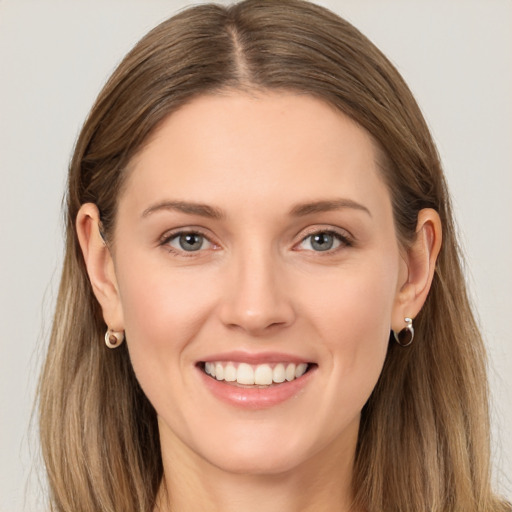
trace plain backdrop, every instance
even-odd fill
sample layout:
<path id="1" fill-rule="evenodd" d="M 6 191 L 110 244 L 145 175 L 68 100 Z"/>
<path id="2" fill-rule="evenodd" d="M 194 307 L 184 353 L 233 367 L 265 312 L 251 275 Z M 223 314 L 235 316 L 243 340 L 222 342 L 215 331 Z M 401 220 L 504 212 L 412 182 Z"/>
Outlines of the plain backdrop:
<path id="1" fill-rule="evenodd" d="M 0 512 L 42 511 L 42 472 L 38 454 L 37 425 L 30 422 L 37 378 L 49 332 L 58 283 L 62 248 L 61 202 L 69 157 L 78 131 L 98 91 L 119 60 L 146 31 L 189 2 L 167 0 L 97 1 L 0 0 Z M 492 400 L 494 476 L 498 490 L 512 499 L 512 437 L 509 427 L 512 423 L 512 172 L 512 2 L 508 0 L 401 0 L 336 0 L 321 2 L 350 20 L 376 43 L 398 67 L 419 101 L 439 148 L 453 196 L 461 238 L 467 257 L 468 281 L 488 347 Z"/>

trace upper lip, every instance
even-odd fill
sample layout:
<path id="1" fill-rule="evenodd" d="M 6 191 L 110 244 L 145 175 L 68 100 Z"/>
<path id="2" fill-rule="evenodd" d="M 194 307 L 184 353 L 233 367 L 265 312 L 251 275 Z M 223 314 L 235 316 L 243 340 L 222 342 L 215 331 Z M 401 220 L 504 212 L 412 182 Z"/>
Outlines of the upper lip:
<path id="1" fill-rule="evenodd" d="M 223 352 L 209 355 L 199 361 L 200 362 L 216 362 L 220 361 L 243 362 L 256 365 L 259 364 L 284 362 L 297 364 L 304 363 L 310 363 L 313 362 L 303 357 L 288 353 L 276 352 L 262 352 L 258 353 L 242 351 L 237 351 Z"/>

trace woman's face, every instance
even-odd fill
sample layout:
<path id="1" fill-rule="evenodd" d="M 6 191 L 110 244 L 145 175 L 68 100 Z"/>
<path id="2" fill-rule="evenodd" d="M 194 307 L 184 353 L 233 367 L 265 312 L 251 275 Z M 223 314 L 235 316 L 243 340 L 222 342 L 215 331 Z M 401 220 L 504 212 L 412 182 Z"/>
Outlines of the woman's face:
<path id="1" fill-rule="evenodd" d="M 275 473 L 329 458 L 353 457 L 361 410 L 376 383 L 384 361 L 392 320 L 399 315 L 397 295 L 408 274 L 395 235 L 389 192 L 380 176 L 372 139 L 362 128 L 323 102 L 308 96 L 280 93 L 256 94 L 228 93 L 199 97 L 168 118 L 132 163 L 129 178 L 121 196 L 114 238 L 113 258 L 123 325 L 135 374 L 158 415 L 163 453 L 184 455 L 191 460 L 238 472 Z"/>

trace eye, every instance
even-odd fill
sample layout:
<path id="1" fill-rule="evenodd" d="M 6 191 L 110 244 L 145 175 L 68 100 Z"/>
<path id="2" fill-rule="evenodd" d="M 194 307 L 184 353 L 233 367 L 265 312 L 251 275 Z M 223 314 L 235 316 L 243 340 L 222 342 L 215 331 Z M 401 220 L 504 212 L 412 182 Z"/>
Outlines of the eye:
<path id="1" fill-rule="evenodd" d="M 344 236 L 336 232 L 330 231 L 319 231 L 306 236 L 299 245 L 300 249 L 318 252 L 325 252 L 335 250 L 342 246 L 349 246 L 350 244 L 348 239 Z"/>
<path id="2" fill-rule="evenodd" d="M 191 252 L 195 252 L 206 249 L 211 248 L 213 244 L 204 236 L 202 234 L 194 232 L 182 232 L 170 236 L 164 241 L 164 245 L 167 245 L 171 249 L 178 251 Z"/>

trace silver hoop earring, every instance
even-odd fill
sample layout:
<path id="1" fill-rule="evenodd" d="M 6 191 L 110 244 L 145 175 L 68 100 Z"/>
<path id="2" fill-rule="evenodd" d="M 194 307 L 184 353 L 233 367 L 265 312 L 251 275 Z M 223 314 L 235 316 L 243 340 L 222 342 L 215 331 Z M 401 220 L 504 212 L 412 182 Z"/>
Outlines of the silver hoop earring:
<path id="1" fill-rule="evenodd" d="M 405 347 L 410 346 L 414 338 L 414 329 L 412 323 L 412 319 L 406 316 L 405 320 L 406 326 L 399 332 L 393 331 L 394 336 L 396 341 L 401 347 Z"/>
<path id="2" fill-rule="evenodd" d="M 113 331 L 109 329 L 108 329 L 105 334 L 105 343 L 108 348 L 112 349 L 116 348 L 122 344 L 124 340 L 124 333 L 122 332 Z"/>

